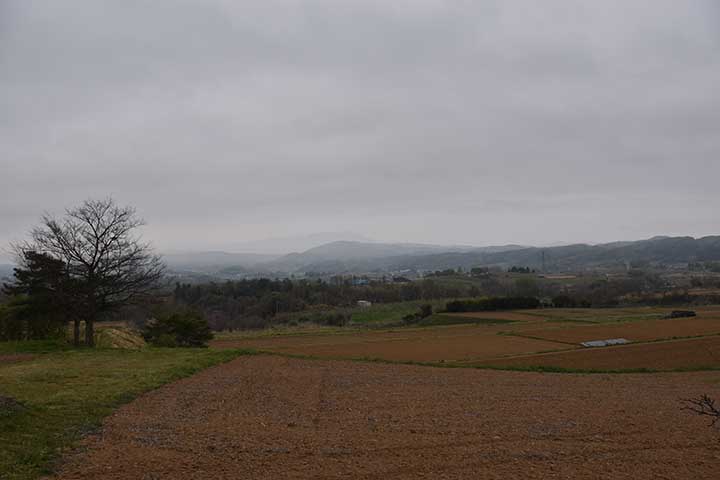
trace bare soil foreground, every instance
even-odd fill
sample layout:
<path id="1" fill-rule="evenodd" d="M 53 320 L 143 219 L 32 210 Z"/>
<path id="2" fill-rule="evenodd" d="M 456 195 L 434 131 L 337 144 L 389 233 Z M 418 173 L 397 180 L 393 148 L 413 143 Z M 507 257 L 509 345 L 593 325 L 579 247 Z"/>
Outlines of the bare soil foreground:
<path id="1" fill-rule="evenodd" d="M 720 397 L 720 372 L 607 375 L 585 375 L 455 369 L 324 360 L 305 360 L 268 356 L 249 356 L 215 367 L 142 396 L 108 418 L 100 434 L 88 438 L 82 451 L 70 457 L 57 478 L 63 479 L 416 479 L 717 479 L 720 471 L 720 432 L 708 427 L 706 420 L 680 410 L 678 398 L 707 394 Z"/>

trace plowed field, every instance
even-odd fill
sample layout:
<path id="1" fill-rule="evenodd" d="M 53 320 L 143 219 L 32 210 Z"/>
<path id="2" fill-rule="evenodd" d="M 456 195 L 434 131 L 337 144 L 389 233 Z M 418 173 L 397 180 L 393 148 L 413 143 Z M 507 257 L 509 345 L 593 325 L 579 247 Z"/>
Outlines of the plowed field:
<path id="1" fill-rule="evenodd" d="M 515 336 L 497 335 L 508 326 L 477 326 L 473 325 L 415 329 L 402 329 L 380 332 L 364 332 L 352 334 L 283 336 L 234 340 L 219 340 L 212 343 L 213 348 L 250 348 L 288 354 L 305 355 L 329 358 L 370 358 L 397 361 L 425 361 L 429 362 L 495 358 L 499 356 L 574 348 L 557 342 L 538 340 Z"/>
<path id="2" fill-rule="evenodd" d="M 278 353 L 337 359 L 371 358 L 392 361 L 440 362 L 515 367 L 557 367 L 577 369 L 663 369 L 720 367 L 720 355 L 716 353 L 720 338 L 720 309 L 716 306 L 696 308 L 697 317 L 669 319 L 663 317 L 671 312 L 672 308 L 550 309 L 524 311 L 464 313 L 457 317 L 504 319 L 511 323 L 417 328 L 399 328 L 392 330 L 339 330 L 333 334 L 282 335 L 258 337 L 226 337 L 213 342 L 211 346 L 219 348 L 250 348 Z M 580 342 L 613 338 L 625 338 L 635 343 L 688 337 L 703 337 L 694 343 L 674 342 L 588 350 L 579 346 Z"/>
<path id="3" fill-rule="evenodd" d="M 676 337 L 685 337 L 720 334 L 720 318 L 693 317 L 691 318 L 665 319 L 641 321 L 637 321 L 621 324 L 581 325 L 576 324 L 537 330 L 524 330 L 518 334 L 559 342 L 580 343 L 585 341 L 615 338 L 623 338 L 633 341 L 648 341 L 660 339 L 668 339 Z"/>
<path id="4" fill-rule="evenodd" d="M 69 458 L 57 478 L 118 480 L 143 479 L 448 479 L 627 479 L 717 479 L 720 463 L 718 432 L 708 427 L 706 420 L 681 410 L 677 398 L 707 394 L 720 397 L 720 374 L 715 372 L 638 375 L 578 375 L 432 368 L 415 366 L 304 360 L 258 356 L 238 359 L 144 395 L 107 418 L 100 433 L 88 438 L 82 450 Z"/>
<path id="5" fill-rule="evenodd" d="M 478 365 L 487 365 L 507 367 L 555 367 L 573 369 L 606 370 L 639 369 L 675 369 L 720 368 L 720 336 L 702 338 L 638 344 L 623 345 L 610 347 L 582 349 L 565 352 L 523 356 L 499 359 L 478 363 Z"/>

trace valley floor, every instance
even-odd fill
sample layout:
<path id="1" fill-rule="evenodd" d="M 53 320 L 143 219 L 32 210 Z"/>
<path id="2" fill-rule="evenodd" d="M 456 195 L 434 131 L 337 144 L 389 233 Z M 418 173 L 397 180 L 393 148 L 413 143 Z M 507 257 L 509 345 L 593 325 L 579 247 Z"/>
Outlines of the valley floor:
<path id="1" fill-rule="evenodd" d="M 720 430 L 709 428 L 706 420 L 682 410 L 678 399 L 703 394 L 720 397 L 720 372 L 590 375 L 437 368 L 419 366 L 325 360 L 309 360 L 262 355 L 241 357 L 143 395 L 108 417 L 100 433 L 86 438 L 80 450 L 68 457 L 57 479 L 321 479 L 325 478 L 382 479 L 535 479 L 558 478 L 587 479 L 716 479 L 720 470 Z"/>

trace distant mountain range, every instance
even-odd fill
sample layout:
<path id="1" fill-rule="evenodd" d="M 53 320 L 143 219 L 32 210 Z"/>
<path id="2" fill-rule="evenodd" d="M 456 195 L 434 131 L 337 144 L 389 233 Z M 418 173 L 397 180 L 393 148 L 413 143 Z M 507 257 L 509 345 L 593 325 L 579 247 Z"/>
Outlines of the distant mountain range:
<path id="1" fill-rule="evenodd" d="M 265 264 L 257 265 L 271 272 L 287 272 L 291 273 L 308 272 L 343 273 L 382 271 L 397 270 L 396 264 L 423 258 L 442 255 L 466 255 L 474 253 L 490 254 L 523 248 L 515 245 L 488 247 L 450 246 L 414 244 L 367 243 L 363 242 L 339 241 L 316 247 L 301 253 L 296 253 L 287 255 Z"/>
<path id="2" fill-rule="evenodd" d="M 630 263 L 681 264 L 696 261 L 720 261 L 720 236 L 709 236 L 696 239 L 692 237 L 656 237 L 646 240 L 608 243 L 596 245 L 580 244 L 542 248 L 513 245 L 482 247 L 336 241 L 312 248 L 302 252 L 280 255 L 237 254 L 222 252 L 201 252 L 166 255 L 165 259 L 171 270 L 228 276 L 261 275 L 281 276 L 311 272 L 329 274 L 355 274 L 377 272 L 394 272 L 407 270 L 430 271 L 461 267 L 465 269 L 482 266 L 493 267 L 526 266 L 537 269 L 543 268 L 543 255 L 547 271 L 574 271 L 593 268 L 621 268 Z"/>
<path id="3" fill-rule="evenodd" d="M 219 271 L 228 268 L 239 268 L 246 271 L 261 264 L 268 263 L 281 257 L 281 255 L 246 253 L 231 253 L 219 251 L 199 251 L 197 252 L 180 252 L 166 254 L 162 255 L 165 262 L 170 269 L 178 271 L 191 271 L 205 273 L 210 273 Z"/>
<path id="4" fill-rule="evenodd" d="M 306 235 L 301 235 L 282 237 L 273 237 L 260 240 L 237 242 L 230 241 L 221 243 L 217 250 L 240 252 L 250 252 L 262 254 L 267 254 L 280 256 L 292 252 L 302 252 L 326 244 L 339 241 L 351 241 L 368 243 L 373 241 L 364 235 L 353 232 L 322 232 Z"/>
<path id="5" fill-rule="evenodd" d="M 575 271 L 601 268 L 620 269 L 629 264 L 646 263 L 651 264 L 680 265 L 692 262 L 720 261 L 720 236 L 700 237 L 655 237 L 647 240 L 615 242 L 595 245 L 581 244 L 547 247 L 531 247 L 516 245 L 481 247 L 347 241 L 335 241 L 299 252 L 282 255 L 270 254 L 231 253 L 220 251 L 181 252 L 163 255 L 171 273 L 194 276 L 198 279 L 237 278 L 248 276 L 261 276 L 280 277 L 305 274 L 310 272 L 329 275 L 338 274 L 386 273 L 408 271 L 433 271 L 451 268 L 496 267 L 505 268 L 517 266 L 542 269 L 544 256 L 546 272 Z M 12 276 L 12 265 L 0 264 L 0 278 Z"/>
<path id="6" fill-rule="evenodd" d="M 543 255 L 546 269 L 550 271 L 576 271 L 585 269 L 622 267 L 628 264 L 641 263 L 673 265 L 697 261 L 720 261 L 720 236 L 710 236 L 697 239 L 690 237 L 656 237 L 651 239 L 631 242 L 617 242 L 595 245 L 579 244 L 545 248 L 531 247 L 488 253 L 477 251 L 461 253 L 445 253 L 411 258 L 395 259 L 393 263 L 388 265 L 390 269 L 403 269 L 407 268 L 427 270 L 434 270 L 459 267 L 470 268 L 477 266 L 496 266 L 500 267 L 523 266 L 539 269 L 543 267 Z"/>

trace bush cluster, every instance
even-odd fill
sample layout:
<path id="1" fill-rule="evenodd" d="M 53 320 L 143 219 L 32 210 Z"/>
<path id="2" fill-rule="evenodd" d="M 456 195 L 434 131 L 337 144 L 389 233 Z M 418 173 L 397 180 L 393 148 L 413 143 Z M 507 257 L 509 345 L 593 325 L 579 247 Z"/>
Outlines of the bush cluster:
<path id="1" fill-rule="evenodd" d="M 534 309 L 540 307 L 540 301 L 534 297 L 488 297 L 484 298 L 467 300 L 457 300 L 446 303 L 446 311 L 451 313 L 489 311 L 520 309 Z"/>
<path id="2" fill-rule="evenodd" d="M 403 322 L 406 324 L 412 324 L 417 323 L 430 316 L 433 314 L 433 309 L 431 304 L 425 304 L 420 306 L 419 311 L 415 313 L 407 315 L 403 317 Z"/>
<path id="3" fill-rule="evenodd" d="M 186 311 L 167 314 L 153 320 L 146 325 L 143 331 L 143 338 L 148 342 L 156 346 L 165 347 L 202 347 L 206 346 L 208 341 L 212 339 L 213 335 L 207 321 L 201 314 L 195 311 Z"/>
<path id="4" fill-rule="evenodd" d="M 298 318 L 296 322 L 303 323 L 314 323 L 318 325 L 329 326 L 343 326 L 349 323 L 352 316 L 348 313 L 338 312 L 317 312 L 309 315 L 304 315 Z"/>
<path id="5" fill-rule="evenodd" d="M 592 305 L 588 300 L 575 298 L 565 295 L 560 295 L 552 298 L 552 306 L 556 308 L 588 308 Z"/>

